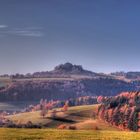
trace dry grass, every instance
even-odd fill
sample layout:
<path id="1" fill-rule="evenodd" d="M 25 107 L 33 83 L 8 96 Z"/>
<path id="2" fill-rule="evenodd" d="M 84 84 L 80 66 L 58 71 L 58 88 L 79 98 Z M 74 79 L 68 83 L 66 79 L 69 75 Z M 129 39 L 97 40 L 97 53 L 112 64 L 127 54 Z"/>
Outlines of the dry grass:
<path id="1" fill-rule="evenodd" d="M 62 109 L 57 109 L 56 117 L 55 119 L 51 118 L 51 111 L 47 114 L 46 118 L 42 118 L 39 111 L 35 112 L 26 113 L 22 113 L 15 115 L 9 116 L 7 117 L 16 123 L 24 124 L 30 121 L 35 124 L 42 124 L 48 126 L 48 128 L 56 128 L 59 126 L 63 125 L 67 125 L 68 126 L 67 128 L 72 125 L 76 127 L 77 129 L 88 130 L 94 130 L 97 128 L 99 128 L 99 130 L 118 130 L 118 129 L 111 126 L 110 126 L 102 121 L 96 118 L 97 119 L 93 119 L 91 116 L 91 114 L 92 112 L 97 110 L 98 105 L 85 105 L 87 106 L 82 106 L 70 107 L 68 111 L 66 113 L 59 111 Z M 74 122 L 71 122 L 72 121 Z"/>
<path id="2" fill-rule="evenodd" d="M 139 140 L 140 138 L 140 134 L 138 133 L 132 132 L 128 132 L 110 131 L 103 131 L 95 130 L 97 131 L 89 130 L 65 130 L 47 129 L 11 129 L 3 128 L 1 129 L 0 130 L 0 140 Z"/>

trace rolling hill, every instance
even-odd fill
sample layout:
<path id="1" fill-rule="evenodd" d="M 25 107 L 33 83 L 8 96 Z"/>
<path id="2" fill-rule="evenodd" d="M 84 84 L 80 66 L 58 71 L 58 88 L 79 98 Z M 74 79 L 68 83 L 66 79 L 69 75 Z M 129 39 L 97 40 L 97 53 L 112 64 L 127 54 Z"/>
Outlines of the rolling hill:
<path id="1" fill-rule="evenodd" d="M 88 105 L 86 106 L 82 106 L 70 107 L 67 112 L 62 112 L 61 109 L 57 109 L 57 112 L 55 117 L 52 117 L 52 111 L 49 111 L 46 117 L 44 118 L 41 117 L 39 111 L 35 112 L 31 112 L 23 113 L 18 114 L 9 116 L 7 118 L 18 124 L 25 124 L 30 121 L 34 124 L 40 124 L 48 128 L 55 128 L 55 129 L 62 125 L 66 125 L 66 129 L 67 128 L 72 125 L 76 127 L 76 129 L 81 130 L 95 130 L 97 127 L 99 131 L 104 130 L 111 130 L 109 131 L 118 130 L 118 131 L 120 130 L 116 128 L 106 124 L 101 120 L 97 118 L 99 117 L 94 118 L 92 115 L 94 111 L 95 112 L 96 112 L 98 107 L 98 105 Z"/>

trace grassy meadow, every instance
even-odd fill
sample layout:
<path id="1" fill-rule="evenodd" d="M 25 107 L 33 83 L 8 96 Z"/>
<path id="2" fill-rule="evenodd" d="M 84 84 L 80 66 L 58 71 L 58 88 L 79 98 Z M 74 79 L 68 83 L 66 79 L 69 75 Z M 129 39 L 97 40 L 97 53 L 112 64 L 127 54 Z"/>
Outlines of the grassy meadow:
<path id="1" fill-rule="evenodd" d="M 48 129 L 17 129 L 1 128 L 0 131 L 0 140 L 139 140 L 140 138 L 140 133 L 132 132 L 112 131 L 108 131 L 104 130 L 105 131 L 82 130 L 66 130 Z"/>

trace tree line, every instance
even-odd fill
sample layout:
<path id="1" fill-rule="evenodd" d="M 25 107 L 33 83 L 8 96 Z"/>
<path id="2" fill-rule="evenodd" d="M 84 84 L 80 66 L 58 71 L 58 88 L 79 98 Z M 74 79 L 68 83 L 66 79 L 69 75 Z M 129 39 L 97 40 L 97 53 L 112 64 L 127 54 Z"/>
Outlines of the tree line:
<path id="1" fill-rule="evenodd" d="M 100 99 L 98 99 L 98 102 L 101 103 L 101 104 L 98 109 L 98 114 L 99 118 L 110 124 L 118 127 L 123 130 L 140 131 L 140 92 L 124 92 L 114 97 L 100 97 Z"/>

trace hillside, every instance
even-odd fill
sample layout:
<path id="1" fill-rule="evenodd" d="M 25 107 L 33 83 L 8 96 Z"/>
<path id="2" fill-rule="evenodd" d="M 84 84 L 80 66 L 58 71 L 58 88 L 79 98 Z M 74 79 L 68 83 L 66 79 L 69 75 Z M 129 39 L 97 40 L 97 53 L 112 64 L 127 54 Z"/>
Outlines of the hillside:
<path id="1" fill-rule="evenodd" d="M 74 98 L 82 96 L 99 96 L 97 95 L 111 96 L 115 95 L 123 91 L 133 91 L 139 89 L 134 84 L 119 80 L 107 78 L 99 78 L 95 79 L 72 79 L 54 80 L 56 79 L 50 80 L 43 80 L 37 79 L 33 80 L 20 80 L 14 81 L 7 86 L 2 88 L 0 91 L 0 101 L 38 101 L 42 98 L 46 98 L 48 100 L 65 100 L 70 98 Z"/>
<path id="2" fill-rule="evenodd" d="M 71 125 L 76 127 L 76 129 L 81 130 L 85 129 L 88 130 L 95 130 L 97 127 L 100 131 L 103 130 L 111 130 L 109 131 L 118 130 L 119 132 L 119 129 L 110 126 L 106 124 L 101 120 L 98 119 L 98 117 L 94 118 L 93 113 L 96 113 L 98 106 L 99 105 L 89 105 L 85 106 L 82 106 L 70 107 L 67 112 L 61 112 L 61 109 L 57 109 L 57 112 L 54 119 L 54 117 L 52 117 L 52 111 L 49 111 L 46 117 L 44 118 L 41 117 L 39 111 L 35 112 L 31 112 L 23 113 L 18 114 L 9 116 L 7 118 L 18 124 L 25 124 L 30 121 L 34 124 L 40 124 L 45 126 L 48 128 L 59 128 L 59 126 L 64 125 L 66 125 L 66 129 Z"/>

